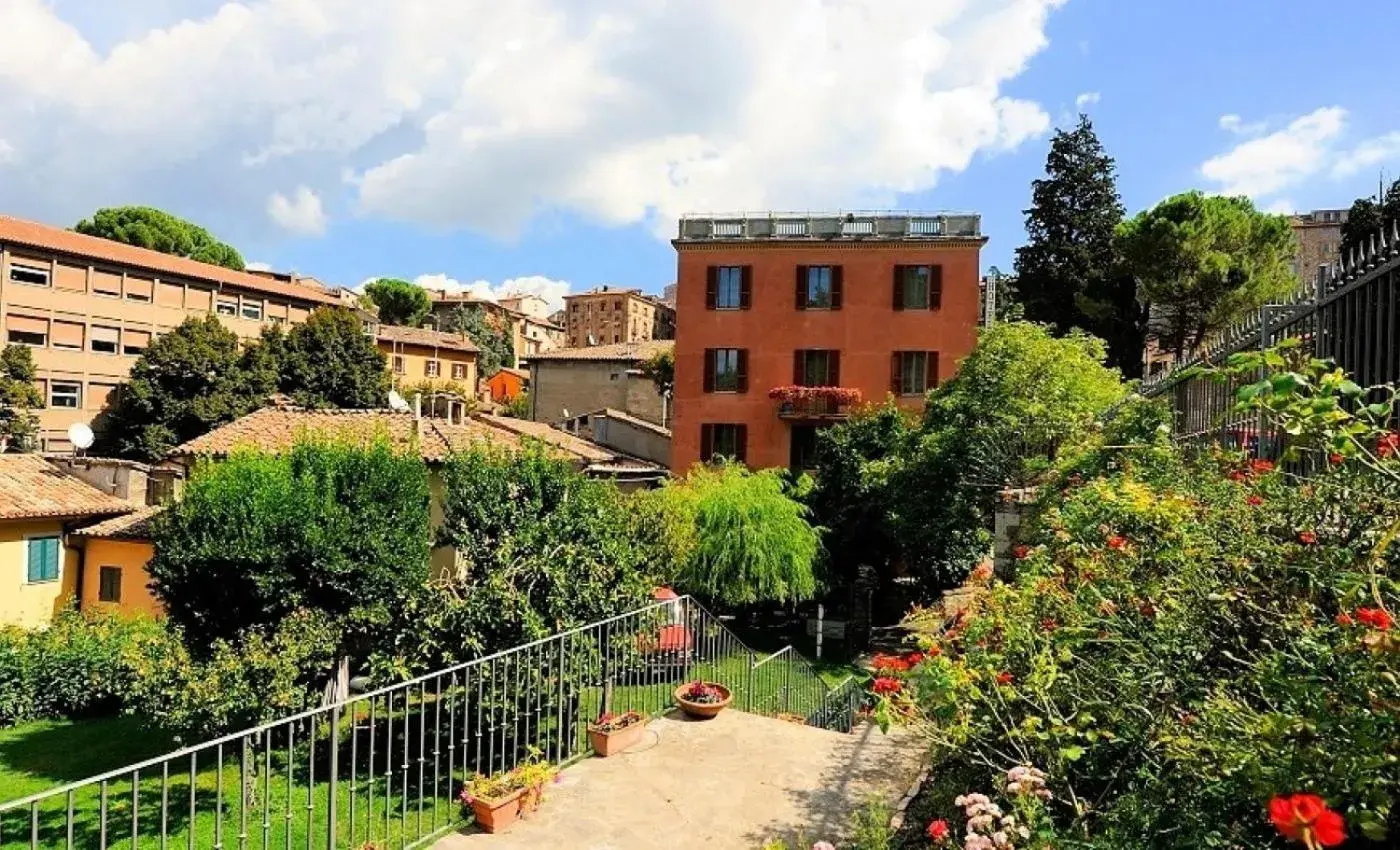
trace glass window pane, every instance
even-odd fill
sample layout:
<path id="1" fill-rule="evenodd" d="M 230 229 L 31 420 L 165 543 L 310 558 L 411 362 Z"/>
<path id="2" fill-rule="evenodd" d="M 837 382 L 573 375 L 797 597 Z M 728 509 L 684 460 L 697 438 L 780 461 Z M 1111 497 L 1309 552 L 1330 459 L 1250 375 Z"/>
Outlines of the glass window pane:
<path id="1" fill-rule="evenodd" d="M 808 268 L 807 275 L 807 307 L 812 308 L 829 308 L 831 304 L 831 292 L 832 270 L 829 266 L 813 266 Z"/>
<path id="2" fill-rule="evenodd" d="M 742 271 L 741 267 L 718 267 L 717 272 L 717 280 L 716 309 L 738 309 L 741 305 Z"/>
<path id="3" fill-rule="evenodd" d="M 905 309 L 927 309 L 929 305 L 929 266 L 913 266 L 904 268 L 904 290 L 903 301 Z"/>
<path id="4" fill-rule="evenodd" d="M 738 391 L 738 349 L 716 349 L 715 354 L 714 374 L 715 390 L 720 391 Z"/>
<path id="5" fill-rule="evenodd" d="M 901 355 L 901 394 L 908 395 L 915 395 L 924 393 L 926 368 L 926 355 L 922 352 L 906 352 Z"/>

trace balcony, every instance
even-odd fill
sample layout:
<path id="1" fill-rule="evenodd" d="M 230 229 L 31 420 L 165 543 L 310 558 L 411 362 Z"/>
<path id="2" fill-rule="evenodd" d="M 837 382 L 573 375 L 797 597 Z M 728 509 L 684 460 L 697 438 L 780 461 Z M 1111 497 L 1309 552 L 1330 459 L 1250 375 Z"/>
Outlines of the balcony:
<path id="1" fill-rule="evenodd" d="M 815 387 L 797 386 L 782 386 L 771 389 L 768 396 L 777 402 L 777 415 L 782 420 L 798 422 L 833 422 L 847 419 L 852 409 L 862 401 L 862 394 L 858 389 L 832 386 Z"/>

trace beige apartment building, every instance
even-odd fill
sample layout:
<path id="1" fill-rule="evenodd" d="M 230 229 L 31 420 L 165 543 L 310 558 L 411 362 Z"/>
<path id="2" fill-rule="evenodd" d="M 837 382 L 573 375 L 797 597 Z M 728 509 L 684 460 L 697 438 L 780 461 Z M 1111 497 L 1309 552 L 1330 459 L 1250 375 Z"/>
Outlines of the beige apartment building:
<path id="1" fill-rule="evenodd" d="M 340 304 L 336 295 L 321 287 L 305 286 L 253 273 L 241 272 L 0 215 L 0 345 L 19 344 L 33 348 L 45 407 L 38 413 L 44 451 L 68 451 L 67 429 L 75 423 L 92 424 L 153 338 L 176 327 L 190 316 L 212 313 L 242 338 L 255 338 L 265 325 L 302 322 L 317 306 Z"/>
<path id="2" fill-rule="evenodd" d="M 1310 284 L 1315 280 L 1318 266 L 1336 262 L 1340 257 L 1340 248 L 1342 240 L 1342 226 L 1347 219 L 1349 211 L 1344 209 L 1329 209 L 1295 214 L 1291 219 L 1290 224 L 1297 243 L 1297 252 L 1293 265 L 1294 273 L 1303 281 Z"/>
<path id="3" fill-rule="evenodd" d="M 675 310 L 662 302 L 635 289 L 620 289 L 604 286 L 590 291 L 565 297 L 566 331 L 567 346 L 571 348 L 660 340 L 673 340 L 675 336 Z"/>

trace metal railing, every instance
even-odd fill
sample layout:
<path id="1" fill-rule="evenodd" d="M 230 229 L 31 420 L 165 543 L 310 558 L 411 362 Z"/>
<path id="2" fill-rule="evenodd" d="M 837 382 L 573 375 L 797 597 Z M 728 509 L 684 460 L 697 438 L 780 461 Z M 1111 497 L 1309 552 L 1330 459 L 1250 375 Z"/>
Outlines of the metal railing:
<path id="1" fill-rule="evenodd" d="M 771 716 L 795 714 L 815 726 L 849 732 L 861 692 L 852 679 L 829 689 L 807 662 L 789 647 L 760 659 L 723 622 L 687 596 L 574 629 L 17 800 L 0 803 L 0 848 L 237 848 L 241 850 L 420 847 L 463 823 L 456 796 L 471 774 L 509 770 L 532 758 L 563 765 L 587 754 L 587 725 L 603 712 L 635 710 L 651 717 L 671 708 L 675 687 L 698 678 L 728 685 L 738 709 Z"/>

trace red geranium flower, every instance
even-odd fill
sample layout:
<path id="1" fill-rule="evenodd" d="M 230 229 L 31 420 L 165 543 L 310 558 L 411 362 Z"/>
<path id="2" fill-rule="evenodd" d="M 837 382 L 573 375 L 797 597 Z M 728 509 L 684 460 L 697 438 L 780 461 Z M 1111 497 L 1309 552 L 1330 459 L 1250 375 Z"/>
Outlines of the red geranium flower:
<path id="1" fill-rule="evenodd" d="M 1347 627 L 1354 625 L 1354 620 L 1351 615 L 1345 612 L 1340 612 L 1336 615 L 1335 620 L 1336 624 L 1340 626 Z"/>
<path id="2" fill-rule="evenodd" d="M 891 694 L 899 692 L 902 688 L 902 684 L 898 679 L 891 677 L 876 677 L 872 684 L 872 690 L 877 694 Z"/>
<path id="3" fill-rule="evenodd" d="M 1046 632 L 1053 632 L 1058 628 L 1058 624 L 1055 618 L 1046 617 L 1040 621 L 1040 629 Z"/>
<path id="4" fill-rule="evenodd" d="M 1272 471 L 1275 467 L 1274 463 L 1265 459 L 1253 459 L 1250 463 L 1250 468 L 1252 472 L 1259 474 L 1266 473 Z"/>
<path id="5" fill-rule="evenodd" d="M 1245 472 L 1241 470 L 1233 470 L 1226 475 L 1231 481 L 1240 482 L 1246 480 L 1247 476 Z"/>
<path id="6" fill-rule="evenodd" d="M 924 660 L 926 656 L 923 652 L 915 650 L 908 653 L 902 659 L 908 668 L 916 666 Z"/>
<path id="7" fill-rule="evenodd" d="M 1128 542 L 1126 538 L 1120 535 L 1115 534 L 1108 537 L 1107 540 L 1107 544 L 1111 549 L 1118 550 L 1122 550 L 1126 547 Z"/>
<path id="8" fill-rule="evenodd" d="M 943 841 L 950 835 L 950 829 L 948 823 L 941 818 L 930 823 L 927 829 L 927 835 L 934 841 Z"/>
<path id="9" fill-rule="evenodd" d="M 1022 544 L 1014 547 L 1012 551 L 1013 556 L 1018 560 L 1027 558 L 1030 553 L 1030 547 L 1026 545 Z"/>
<path id="10" fill-rule="evenodd" d="M 1378 455 L 1382 458 L 1388 458 L 1393 456 L 1400 452 L 1400 433 L 1394 432 L 1389 432 L 1378 439 L 1376 450 Z"/>
<path id="11" fill-rule="evenodd" d="M 1254 506 L 1258 506 L 1263 504 L 1264 499 L 1256 494 L 1252 494 L 1247 497 L 1247 504 Z"/>
<path id="12" fill-rule="evenodd" d="M 1298 533 L 1298 538 L 1299 542 L 1305 545 L 1313 545 L 1318 542 L 1318 538 L 1315 532 L 1311 530 L 1305 530 Z"/>
<path id="13" fill-rule="evenodd" d="M 1341 815 L 1329 809 L 1321 798 L 1313 794 L 1299 793 L 1289 797 L 1277 796 L 1270 801 L 1269 808 L 1270 819 L 1282 835 L 1289 839 L 1301 842 L 1310 848 L 1337 846 L 1345 841 L 1345 824 Z"/>
<path id="14" fill-rule="evenodd" d="M 1014 681 L 1014 677 L 1012 673 L 1003 670 L 996 675 L 996 682 L 1000 685 L 1009 685 Z"/>
<path id="15" fill-rule="evenodd" d="M 1339 453 L 1333 452 L 1328 455 L 1328 460 L 1330 464 L 1337 465 L 1343 463 L 1345 459 L 1343 455 Z"/>
<path id="16" fill-rule="evenodd" d="M 1356 610 L 1355 619 L 1380 631 L 1388 631 L 1394 623 L 1391 616 L 1385 609 L 1361 607 Z"/>

